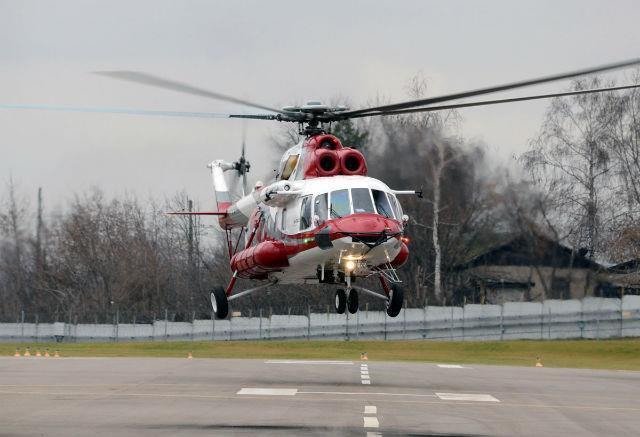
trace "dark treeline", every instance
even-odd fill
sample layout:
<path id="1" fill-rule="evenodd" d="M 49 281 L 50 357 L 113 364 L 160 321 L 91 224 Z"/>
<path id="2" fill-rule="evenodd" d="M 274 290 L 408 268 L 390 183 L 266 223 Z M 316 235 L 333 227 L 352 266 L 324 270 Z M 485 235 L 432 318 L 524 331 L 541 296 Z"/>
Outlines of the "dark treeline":
<path id="1" fill-rule="evenodd" d="M 526 177 L 512 177 L 492 164 L 484 146 L 467 141 L 459 133 L 461 120 L 455 112 L 337 123 L 332 130 L 346 144 L 364 151 L 370 174 L 396 189 L 423 188 L 425 199 L 406 196 L 401 201 L 409 218 L 410 261 L 401 271 L 408 306 L 452 303 L 453 291 L 446 286 L 455 266 L 494 244 L 501 235 L 513 233 L 542 233 L 575 248 L 585 248 L 593 259 L 619 261 L 640 257 L 640 97 L 635 90 L 624 93 L 595 94 L 552 100 L 540 132 L 520 161 Z M 98 189 L 79 196 L 55 214 L 44 208 L 40 196 L 28 196 L 11 181 L 7 181 L 0 217 L 0 321 L 14 321 L 24 314 L 30 320 L 104 322 L 160 319 L 185 320 L 210 316 L 209 290 L 213 284 L 225 284 L 230 276 L 228 260 L 222 240 L 205 220 L 165 216 L 162 211 L 190 208 L 186 193 L 164 202 L 142 201 L 134 197 L 106 198 Z M 233 302 L 233 309 L 254 315 L 324 309 L 333 304 L 333 287 L 288 287 L 277 287 Z M 411 96 L 424 95 L 424 82 L 418 79 L 411 82 Z M 573 83 L 573 88 L 590 88 L 602 85 L 597 78 Z M 289 146 L 296 133 L 287 132 L 287 141 L 278 141 L 280 148 Z M 364 304 L 380 305 L 363 298 Z"/>

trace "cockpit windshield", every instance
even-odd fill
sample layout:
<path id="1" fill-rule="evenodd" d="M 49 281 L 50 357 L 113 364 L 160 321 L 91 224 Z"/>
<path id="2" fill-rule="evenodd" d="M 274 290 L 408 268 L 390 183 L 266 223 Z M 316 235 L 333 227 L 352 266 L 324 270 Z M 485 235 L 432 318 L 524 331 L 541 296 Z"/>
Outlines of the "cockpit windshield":
<path id="1" fill-rule="evenodd" d="M 339 218 L 351 214 L 351 209 L 349 195 L 349 190 L 345 189 L 331 192 L 331 196 L 330 200 L 331 204 L 330 211 L 330 218 Z"/>
<path id="2" fill-rule="evenodd" d="M 376 213 L 385 217 L 390 218 L 398 217 L 398 206 L 395 204 L 396 200 L 392 194 L 379 190 L 371 190 L 368 188 L 352 188 L 333 191 L 329 194 L 329 211 L 327 211 L 327 193 L 317 195 L 314 199 L 314 214 L 321 220 L 343 217 L 355 213 Z"/>
<path id="3" fill-rule="evenodd" d="M 370 190 L 367 188 L 354 188 L 351 190 L 352 196 L 353 209 L 354 213 L 375 213 L 371 197 Z"/>
<path id="4" fill-rule="evenodd" d="M 373 189 L 372 192 L 373 197 L 376 209 L 379 214 L 388 218 L 393 218 L 393 212 L 386 193 L 382 191 Z"/>

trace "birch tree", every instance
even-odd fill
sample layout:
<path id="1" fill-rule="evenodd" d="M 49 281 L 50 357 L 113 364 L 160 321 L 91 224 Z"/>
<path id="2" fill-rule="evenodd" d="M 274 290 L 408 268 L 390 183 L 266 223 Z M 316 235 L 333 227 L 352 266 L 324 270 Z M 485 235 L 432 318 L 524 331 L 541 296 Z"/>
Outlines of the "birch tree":
<path id="1" fill-rule="evenodd" d="M 608 206 L 612 200 L 613 184 L 610 127 L 616 118 L 614 93 L 594 93 L 553 100 L 547 112 L 540 134 L 531 143 L 531 149 L 520 158 L 536 185 L 546 193 L 554 211 L 552 220 L 561 228 L 559 233 L 567 235 L 569 242 L 578 247 L 585 247 L 588 251 L 588 256 L 592 259 L 599 253 L 601 232 L 605 221 L 610 219 Z M 578 90 L 605 86 L 598 77 L 574 81 L 572 89 Z"/>

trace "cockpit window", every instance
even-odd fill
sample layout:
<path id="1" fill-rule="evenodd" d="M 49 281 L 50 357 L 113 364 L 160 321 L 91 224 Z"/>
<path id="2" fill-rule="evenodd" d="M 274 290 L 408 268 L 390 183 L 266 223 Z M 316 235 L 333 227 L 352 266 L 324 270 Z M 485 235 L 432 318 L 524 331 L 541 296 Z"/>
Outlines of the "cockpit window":
<path id="1" fill-rule="evenodd" d="M 352 188 L 352 197 L 353 207 L 354 213 L 375 213 L 375 212 L 371 198 L 370 191 L 368 188 Z"/>
<path id="2" fill-rule="evenodd" d="M 297 155 L 290 155 L 284 165 L 282 170 L 281 177 L 282 180 L 288 180 L 295 169 L 299 158 L 299 155 L 295 154 Z"/>
<path id="3" fill-rule="evenodd" d="M 395 213 L 398 220 L 401 220 L 403 213 L 399 202 L 395 196 L 391 194 L 389 196 Z"/>
<path id="4" fill-rule="evenodd" d="M 331 218 L 338 218 L 349 215 L 351 211 L 349 196 L 349 192 L 346 188 L 341 190 L 331 192 L 331 201 L 330 214 Z"/>
<path id="5" fill-rule="evenodd" d="M 382 191 L 373 189 L 372 192 L 374 201 L 378 214 L 384 216 L 388 218 L 393 218 L 393 212 L 386 193 Z"/>
<path id="6" fill-rule="evenodd" d="M 311 225 L 311 196 L 306 196 L 302 198 L 301 208 L 300 231 L 308 229 Z"/>
<path id="7" fill-rule="evenodd" d="M 314 214 L 322 221 L 327 220 L 328 214 L 328 194 L 324 193 L 315 197 L 314 208 Z"/>

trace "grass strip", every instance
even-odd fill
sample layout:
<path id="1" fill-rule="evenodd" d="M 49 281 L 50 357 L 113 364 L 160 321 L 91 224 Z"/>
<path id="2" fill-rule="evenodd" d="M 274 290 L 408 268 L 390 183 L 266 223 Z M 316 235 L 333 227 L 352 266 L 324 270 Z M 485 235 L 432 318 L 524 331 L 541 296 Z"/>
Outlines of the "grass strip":
<path id="1" fill-rule="evenodd" d="M 186 358 L 191 351 L 194 358 L 298 359 L 359 360 L 361 352 L 367 352 L 370 361 L 399 361 L 526 366 L 533 366 L 539 356 L 545 367 L 561 367 L 603 369 L 640 370 L 640 338 L 628 339 L 600 340 L 534 341 L 529 340 L 469 342 L 451 341 L 235 341 L 195 341 L 96 343 L 0 343 L 0 355 L 12 356 L 18 347 L 22 355 L 28 346 L 32 355 L 39 349 L 42 354 L 47 347 L 51 355 L 57 349 L 62 357 L 173 357 Z"/>

